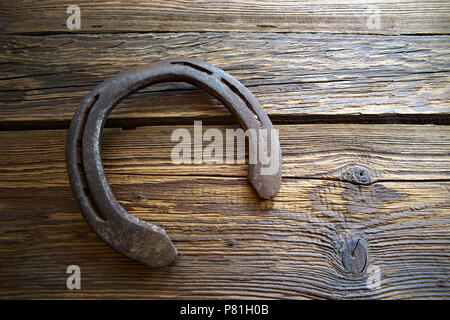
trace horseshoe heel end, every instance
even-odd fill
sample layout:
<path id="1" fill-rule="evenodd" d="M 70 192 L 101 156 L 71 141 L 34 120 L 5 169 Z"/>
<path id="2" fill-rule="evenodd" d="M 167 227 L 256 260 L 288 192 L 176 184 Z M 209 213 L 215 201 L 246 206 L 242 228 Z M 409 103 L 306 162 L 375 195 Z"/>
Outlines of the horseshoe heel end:
<path id="1" fill-rule="evenodd" d="M 272 199 L 280 190 L 282 179 L 282 161 L 281 152 L 278 135 L 273 131 L 274 134 L 267 140 L 270 146 L 269 151 L 270 155 L 268 165 L 263 165 L 262 163 L 250 164 L 249 167 L 248 180 L 257 193 L 260 198 L 265 200 Z M 269 121 L 268 127 L 274 130 L 273 126 Z M 250 146 L 251 148 L 255 148 L 254 146 Z"/>
<path id="2" fill-rule="evenodd" d="M 98 233 L 103 240 L 116 250 L 126 256 L 152 267 L 159 267 L 173 264 L 176 260 L 178 253 L 175 247 L 164 229 L 144 221 L 135 219 L 130 215 L 131 221 L 123 222 L 113 221 L 105 223 L 105 227 L 100 229 Z"/>
<path id="3" fill-rule="evenodd" d="M 255 170 L 255 171 L 251 170 L 249 176 L 249 181 L 252 186 L 255 190 L 260 198 L 264 200 L 268 200 L 273 198 L 278 192 L 280 188 L 281 184 L 281 174 L 272 175 L 268 176 L 263 176 Z"/>
<path id="4" fill-rule="evenodd" d="M 279 191 L 281 186 L 282 178 L 282 163 L 281 157 L 278 161 L 278 166 L 272 170 L 275 172 L 266 172 L 262 169 L 260 164 L 253 165 L 249 165 L 249 169 L 248 178 L 249 182 L 252 186 L 260 198 L 264 200 L 268 200 L 273 198 Z"/>

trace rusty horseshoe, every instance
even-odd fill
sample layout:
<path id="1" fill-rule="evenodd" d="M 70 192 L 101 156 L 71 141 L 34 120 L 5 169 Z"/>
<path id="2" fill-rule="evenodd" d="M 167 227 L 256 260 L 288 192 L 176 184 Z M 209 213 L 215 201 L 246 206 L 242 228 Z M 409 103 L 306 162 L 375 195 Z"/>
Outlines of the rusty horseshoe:
<path id="1" fill-rule="evenodd" d="M 261 170 L 266 164 L 258 162 L 249 165 L 249 181 L 261 199 L 269 199 L 276 195 L 280 187 L 282 167 L 281 154 L 278 137 L 269 118 L 253 94 L 243 85 L 229 74 L 218 68 L 199 60 L 183 58 L 175 58 L 156 62 L 126 71 L 106 80 L 91 91 L 83 100 L 75 113 L 69 128 L 66 149 L 66 161 L 71 186 L 86 221 L 99 237 L 120 253 L 150 266 L 163 266 L 175 262 L 177 250 L 164 229 L 137 218 L 127 212 L 116 199 L 106 179 L 101 157 L 101 136 L 107 116 L 120 101 L 136 91 L 154 84 L 166 82 L 186 82 L 206 91 L 216 98 L 227 107 L 244 130 L 252 129 L 257 130 L 266 129 L 276 133 L 267 138 L 269 152 L 275 152 L 277 161 L 276 171 L 264 175 Z M 251 141 L 248 148 L 258 148 Z"/>

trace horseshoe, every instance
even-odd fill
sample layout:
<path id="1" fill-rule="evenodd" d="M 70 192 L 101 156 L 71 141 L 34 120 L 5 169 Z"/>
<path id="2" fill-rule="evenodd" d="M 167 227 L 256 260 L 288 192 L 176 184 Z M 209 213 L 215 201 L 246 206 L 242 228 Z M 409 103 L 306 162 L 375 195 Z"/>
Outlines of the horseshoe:
<path id="1" fill-rule="evenodd" d="M 164 229 L 137 218 L 127 212 L 116 199 L 106 179 L 101 157 L 101 136 L 107 116 L 120 101 L 136 91 L 154 84 L 166 82 L 186 82 L 206 91 L 216 98 L 229 109 L 244 130 L 252 129 L 259 132 L 263 129 L 272 130 L 273 134 L 268 139 L 270 152 L 275 152 L 277 163 L 274 172 L 267 174 L 261 173 L 264 166 L 261 161 L 249 165 L 249 174 L 248 179 L 261 199 L 270 199 L 278 192 L 281 182 L 281 154 L 278 137 L 270 120 L 252 93 L 243 85 L 229 74 L 218 68 L 196 59 L 176 58 L 156 62 L 123 72 L 105 81 L 92 90 L 80 104 L 71 122 L 68 134 L 66 149 L 66 161 L 71 186 L 86 221 L 99 237 L 116 250 L 126 256 L 151 266 L 163 266 L 175 262 L 177 250 Z M 255 151 L 258 146 L 250 141 L 249 150 Z"/>

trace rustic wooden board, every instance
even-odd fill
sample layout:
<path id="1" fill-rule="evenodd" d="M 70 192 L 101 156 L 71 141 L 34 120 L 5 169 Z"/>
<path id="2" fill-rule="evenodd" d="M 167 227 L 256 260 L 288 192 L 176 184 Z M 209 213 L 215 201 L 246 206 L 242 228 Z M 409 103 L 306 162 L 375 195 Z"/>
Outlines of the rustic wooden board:
<path id="1" fill-rule="evenodd" d="M 106 2 L 81 0 L 81 30 L 68 31 L 66 24 L 68 3 L 61 1 L 25 1 L 0 4 L 0 298 L 443 298 L 450 299 L 450 126 L 450 32 L 450 3 L 444 0 L 430 1 L 383 0 L 334 2 L 324 1 L 114 1 Z M 182 127 L 190 129 L 195 119 L 223 130 L 237 127 L 226 109 L 208 95 L 185 84 L 166 84 L 144 89 L 122 102 L 110 117 L 102 145 L 106 175 L 119 202 L 135 216 L 165 228 L 181 254 L 175 265 L 164 268 L 149 268 L 124 257 L 105 245 L 86 224 L 71 193 L 64 160 L 66 129 L 80 100 L 97 84 L 120 71 L 152 61 L 178 55 L 199 58 L 227 70 L 254 93 L 279 130 L 284 165 L 283 182 L 279 195 L 269 201 L 260 201 L 246 179 L 247 165 L 174 165 L 170 160 L 172 130 Z M 82 290 L 66 289 L 67 267 L 73 263 L 82 267 Z M 371 265 L 381 268 L 381 288 L 372 290 L 366 287 Z M 368 27 L 369 8 L 380 10 L 380 28 Z"/>
<path id="2" fill-rule="evenodd" d="M 131 213 L 165 227 L 181 254 L 175 265 L 166 268 L 152 269 L 119 255 L 96 237 L 83 220 L 67 184 L 57 187 L 29 184 L 22 187 L 0 187 L 2 204 L 0 248 L 3 254 L 0 267 L 1 297 L 34 298 L 233 298 L 449 298 L 449 202 L 448 183 L 412 182 L 385 182 L 362 188 L 340 182 L 297 180 L 286 180 L 276 201 L 260 203 L 243 178 L 177 177 L 118 176 L 111 179 L 115 193 Z M 380 266 L 382 275 L 381 290 L 367 290 L 367 274 L 353 273 L 344 267 L 341 250 L 353 239 L 359 240 L 368 251 L 368 264 Z M 79 264 L 82 274 L 82 290 L 69 291 L 65 286 L 67 265 Z M 373 205 L 367 213 L 367 201 Z"/>
<path id="3" fill-rule="evenodd" d="M 0 36 L 0 57 L 3 71 L 0 80 L 0 126 L 7 129 L 36 127 L 45 128 L 66 128 L 83 96 L 104 79 L 129 68 L 159 59 L 178 55 L 199 58 L 226 70 L 252 90 L 274 122 L 341 122 L 448 123 L 450 112 L 450 57 L 449 36 L 387 36 L 283 34 L 223 33 L 153 33 L 149 34 L 26 36 Z M 226 109 L 210 96 L 187 85 L 169 84 L 151 87 L 135 94 L 121 103 L 124 108 L 118 108 L 110 115 L 115 124 L 125 126 L 171 123 L 192 123 L 193 117 L 212 123 L 231 123 L 232 119 Z"/>
<path id="4" fill-rule="evenodd" d="M 291 178 L 337 180 L 357 183 L 370 183 L 384 181 L 436 181 L 447 180 L 450 173 L 450 127 L 431 125 L 369 125 L 347 124 L 317 124 L 315 125 L 284 125 L 278 126 L 283 159 L 283 177 Z M 193 134 L 192 126 L 158 126 L 140 127 L 134 130 L 126 130 L 107 128 L 103 136 L 102 151 L 106 173 L 116 174 L 179 175 L 242 177 L 247 176 L 247 166 L 242 164 L 228 165 L 186 164 L 176 165 L 171 162 L 171 150 L 179 141 L 171 142 L 172 131 L 179 128 L 186 128 Z M 0 157 L 0 173 L 4 184 L 35 181 L 49 186 L 67 184 L 64 155 L 66 130 L 29 130 L 13 132 L 0 131 L 1 152 Z M 227 128 L 238 128 L 238 126 L 214 126 L 222 131 L 224 135 Z M 364 174 L 360 179 L 354 175 L 356 172 Z M 212 126 L 203 126 L 204 131 Z M 43 154 L 46 159 L 38 159 Z"/>
<path id="5" fill-rule="evenodd" d="M 81 8 L 81 32 L 122 32 L 175 31 L 179 32 L 194 31 L 294 32 L 355 33 L 396 34 L 447 34 L 449 30 L 450 3 L 445 0 L 423 1 L 372 0 L 363 2 L 354 0 L 340 1 L 313 0 L 301 1 L 246 1 L 242 0 L 226 1 L 173 1 L 159 0 L 102 2 L 98 1 L 79 0 L 75 3 Z M 63 1 L 47 0 L 33 1 L 27 0 L 0 4 L 0 32 L 8 33 L 70 32 L 65 24 L 69 15 L 65 11 L 70 3 Z M 380 13 L 379 28 L 368 25 L 367 21 L 374 12 L 370 10 L 374 6 Z"/>
<path id="6" fill-rule="evenodd" d="M 96 237 L 83 220 L 69 187 L 63 157 L 66 130 L 51 130 L 0 132 L 0 250 L 2 257 L 0 268 L 1 297 L 32 298 L 265 298 L 449 298 L 450 244 L 450 184 L 442 179 L 450 171 L 449 127 L 430 125 L 298 125 L 280 127 L 283 157 L 288 169 L 279 194 L 271 201 L 260 201 L 245 179 L 245 166 L 220 166 L 221 177 L 213 166 L 194 169 L 190 166 L 179 166 L 175 171 L 169 161 L 168 127 L 145 127 L 134 130 L 106 129 L 103 150 L 107 176 L 118 199 L 133 214 L 165 228 L 181 253 L 175 265 L 167 268 L 151 269 L 121 256 Z M 371 174 L 376 171 L 374 182 L 363 186 L 359 180 L 339 173 L 340 167 L 364 165 Z M 69 264 L 78 264 L 82 271 L 82 290 L 68 291 L 65 286 L 66 269 Z M 367 268 L 371 264 L 381 268 L 382 284 L 379 290 L 367 290 Z M 346 264 L 355 243 L 366 249 L 367 259 L 357 256 L 364 264 Z"/>

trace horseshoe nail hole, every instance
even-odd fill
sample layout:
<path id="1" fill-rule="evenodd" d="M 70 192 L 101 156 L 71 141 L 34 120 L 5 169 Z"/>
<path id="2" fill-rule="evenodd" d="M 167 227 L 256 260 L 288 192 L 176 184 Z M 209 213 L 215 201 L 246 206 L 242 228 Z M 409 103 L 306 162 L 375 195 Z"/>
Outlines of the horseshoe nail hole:
<path id="1" fill-rule="evenodd" d="M 84 111 L 83 120 L 82 118 L 79 135 L 76 140 L 76 148 L 79 154 L 80 160 L 82 157 L 82 134 L 84 131 L 88 116 L 90 111 L 97 101 L 99 97 L 99 94 L 96 94 L 93 98 L 88 106 Z"/>
<path id="2" fill-rule="evenodd" d="M 76 147 L 77 151 L 81 156 L 82 150 L 82 141 L 81 139 L 77 139 L 76 142 Z"/>
<path id="3" fill-rule="evenodd" d="M 214 75 L 212 74 L 214 73 L 207 69 L 189 62 L 181 61 L 174 61 L 176 62 L 171 62 L 171 64 L 176 65 L 184 65 L 195 69 L 204 73 L 206 73 L 210 75 Z"/>
<path id="4" fill-rule="evenodd" d="M 76 164 L 78 172 L 80 173 L 81 181 L 82 179 L 83 186 L 86 186 L 87 184 L 86 177 L 83 165 L 81 164 L 83 163 L 77 162 Z"/>
<path id="5" fill-rule="evenodd" d="M 99 97 L 99 94 L 96 94 L 93 98 L 87 109 L 88 110 L 90 111 L 97 101 Z"/>
<path id="6" fill-rule="evenodd" d="M 93 200 L 90 195 L 90 191 L 88 187 L 83 187 L 83 191 L 89 204 L 94 212 L 97 216 L 97 217 L 103 221 L 104 221 L 108 220 L 106 218 L 101 212 Z"/>
<path id="7" fill-rule="evenodd" d="M 224 78 L 220 78 L 221 82 L 225 84 L 231 90 L 237 95 L 241 98 L 241 99 L 246 105 L 248 109 L 252 112 L 253 116 L 258 123 L 259 127 L 262 128 L 262 125 L 258 117 L 254 111 L 251 105 L 242 93 L 231 83 L 225 79 Z"/>
<path id="8" fill-rule="evenodd" d="M 84 116 L 83 127 L 85 123 L 87 119 L 87 117 L 90 111 L 93 107 L 97 101 L 99 97 L 99 94 L 96 94 L 92 99 L 90 103 L 86 109 L 84 110 L 85 118 Z M 81 128 L 83 129 L 85 128 Z"/>

